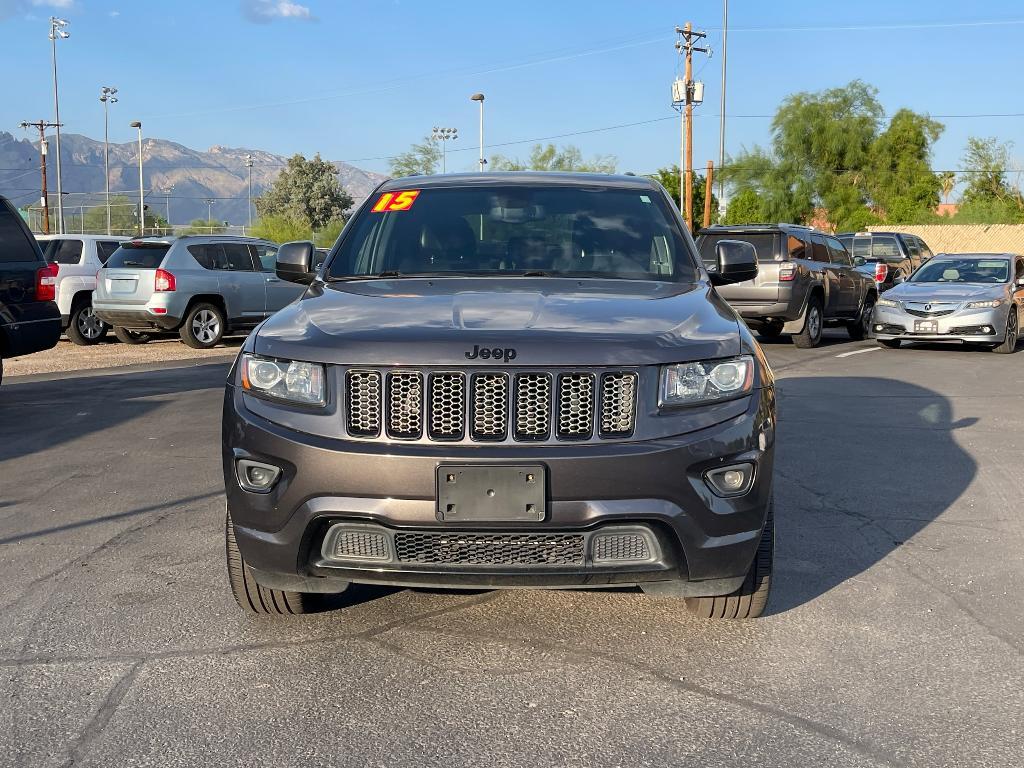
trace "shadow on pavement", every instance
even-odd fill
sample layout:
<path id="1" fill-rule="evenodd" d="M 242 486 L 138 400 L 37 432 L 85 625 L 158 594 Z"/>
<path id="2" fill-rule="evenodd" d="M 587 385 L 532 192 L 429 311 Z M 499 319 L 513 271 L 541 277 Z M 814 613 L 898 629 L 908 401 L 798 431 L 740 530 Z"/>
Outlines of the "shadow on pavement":
<path id="1" fill-rule="evenodd" d="M 0 462 L 43 451 L 92 433 L 96 433 L 145 416 L 163 405 L 160 396 L 212 388 L 211 397 L 220 399 L 231 360 L 203 365 L 119 374 L 77 376 L 56 380 L 4 384 L 0 392 Z"/>
<path id="2" fill-rule="evenodd" d="M 974 478 L 978 466 L 958 444 L 953 431 L 976 424 L 976 417 L 954 421 L 951 401 L 930 389 L 891 379 L 860 377 L 799 377 L 779 380 L 779 417 L 775 487 L 777 547 L 770 612 L 779 613 L 806 603 L 869 569 L 935 520 L 959 498 Z"/>

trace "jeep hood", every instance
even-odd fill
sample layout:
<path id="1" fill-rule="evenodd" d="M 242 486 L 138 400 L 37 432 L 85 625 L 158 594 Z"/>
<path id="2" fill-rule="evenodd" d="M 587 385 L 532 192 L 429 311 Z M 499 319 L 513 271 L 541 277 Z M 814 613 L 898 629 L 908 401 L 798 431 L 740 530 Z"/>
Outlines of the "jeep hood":
<path id="1" fill-rule="evenodd" d="M 738 318 L 707 282 L 688 284 L 644 281 L 517 278 L 380 279 L 312 285 L 302 298 L 274 315 L 257 329 L 253 343 L 256 354 L 288 359 L 353 365 L 495 365 L 494 359 L 468 358 L 475 348 L 515 350 L 514 366 L 641 365 L 729 357 L 742 352 Z"/>

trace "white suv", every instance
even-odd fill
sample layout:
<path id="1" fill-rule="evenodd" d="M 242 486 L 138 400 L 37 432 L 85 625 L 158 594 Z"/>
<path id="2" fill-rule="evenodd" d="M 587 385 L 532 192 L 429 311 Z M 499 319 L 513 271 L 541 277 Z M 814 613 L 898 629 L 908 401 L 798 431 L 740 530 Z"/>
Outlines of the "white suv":
<path id="1" fill-rule="evenodd" d="M 119 245 L 130 238 L 118 236 L 98 235 L 67 235 L 42 235 L 36 236 L 47 262 L 59 264 L 59 270 L 56 285 L 56 300 L 61 312 L 62 325 L 68 338 L 77 345 L 92 345 L 103 339 L 110 327 L 95 315 L 92 306 L 92 294 L 96 286 L 96 275 Z"/>

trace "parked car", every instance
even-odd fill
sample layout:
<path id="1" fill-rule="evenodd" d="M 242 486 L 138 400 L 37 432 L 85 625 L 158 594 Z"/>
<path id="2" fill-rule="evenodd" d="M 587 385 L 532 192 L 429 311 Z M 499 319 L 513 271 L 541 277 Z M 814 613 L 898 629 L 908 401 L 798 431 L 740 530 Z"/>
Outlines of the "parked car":
<path id="1" fill-rule="evenodd" d="M 265 240 L 229 236 L 197 235 L 174 238 L 144 238 L 127 241 L 113 254 L 99 274 L 93 304 L 100 319 L 113 326 L 119 339 L 128 343 L 144 343 L 152 332 L 177 331 L 185 344 L 195 348 L 211 348 L 219 343 L 225 334 L 249 330 L 302 294 L 302 288 L 277 277 L 274 270 L 277 245 Z"/>
<path id="2" fill-rule="evenodd" d="M 277 254 L 277 276 L 310 286 L 301 299 L 265 322 L 245 342 L 225 390 L 222 456 L 227 495 L 226 536 L 230 586 L 240 606 L 253 613 L 304 613 L 311 592 L 340 592 L 351 582 L 462 588 L 639 586 L 649 593 L 682 598 L 702 617 L 750 617 L 764 611 L 774 554 L 772 501 L 775 401 L 772 374 L 755 339 L 714 287 L 754 277 L 759 264 L 749 243 L 720 241 L 713 274 L 705 270 L 673 202 L 659 185 L 642 177 L 531 173 L 476 173 L 389 180 L 356 212 L 320 274 L 313 271 L 313 243 L 285 243 Z"/>
<path id="3" fill-rule="evenodd" d="M 96 316 L 92 306 L 92 294 L 96 286 L 96 274 L 127 237 L 101 235 L 37 235 L 46 261 L 60 265 L 56 285 L 56 300 L 61 312 L 61 322 L 67 336 L 73 343 L 84 346 L 99 343 L 110 328 Z"/>
<path id="4" fill-rule="evenodd" d="M 751 328 L 764 338 L 774 338 L 783 333 L 791 334 L 796 347 L 807 348 L 818 346 L 825 325 L 843 325 L 852 339 L 863 339 L 869 334 L 872 309 L 878 293 L 874 279 L 854 268 L 850 255 L 837 238 L 807 227 L 789 224 L 758 224 L 735 226 L 714 226 L 699 230 L 697 242 L 705 266 L 713 271 L 717 245 L 722 241 L 735 239 L 753 244 L 758 256 L 759 268 L 757 276 L 752 280 L 723 287 L 719 292 L 739 313 Z"/>
<path id="5" fill-rule="evenodd" d="M 874 313 L 873 326 L 878 345 L 888 348 L 898 348 L 903 341 L 953 342 L 985 345 L 997 352 L 1010 353 L 1015 351 L 1019 334 L 1019 314 L 1024 295 L 1024 257 L 1014 254 L 940 254 L 912 274 L 909 280 L 898 285 L 879 299 Z"/>
<path id="6" fill-rule="evenodd" d="M 49 349 L 56 345 L 61 334 L 60 313 L 54 299 L 59 266 L 45 261 L 37 242 L 22 218 L 6 198 L 0 196 L 0 382 L 3 376 L 3 360 Z"/>
<path id="7" fill-rule="evenodd" d="M 887 290 L 894 285 L 898 277 L 905 279 L 916 269 L 933 256 L 932 252 L 925 242 L 919 236 L 897 232 L 859 232 L 857 233 L 842 233 L 837 236 L 852 256 L 855 266 L 865 272 L 875 271 L 875 279 L 882 290 Z"/>
<path id="8" fill-rule="evenodd" d="M 319 269 L 326 260 L 331 249 L 325 248 L 316 248 L 315 251 L 314 262 L 313 266 L 315 271 Z"/>

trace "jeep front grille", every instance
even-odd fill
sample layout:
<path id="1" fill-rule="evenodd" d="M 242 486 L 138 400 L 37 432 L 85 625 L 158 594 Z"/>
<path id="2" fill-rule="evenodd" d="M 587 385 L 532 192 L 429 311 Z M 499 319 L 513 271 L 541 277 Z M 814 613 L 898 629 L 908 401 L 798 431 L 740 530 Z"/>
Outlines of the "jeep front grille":
<path id="1" fill-rule="evenodd" d="M 634 434 L 640 378 L 636 371 L 611 370 L 599 371 L 450 371 L 366 369 L 352 368 L 345 373 L 345 421 L 348 433 L 353 437 L 441 441 L 556 441 L 626 438 Z"/>
<path id="2" fill-rule="evenodd" d="M 584 562 L 584 535 L 568 533 L 536 534 L 493 534 L 400 532 L 395 534 L 396 559 L 402 563 L 489 566 L 582 566 Z"/>

